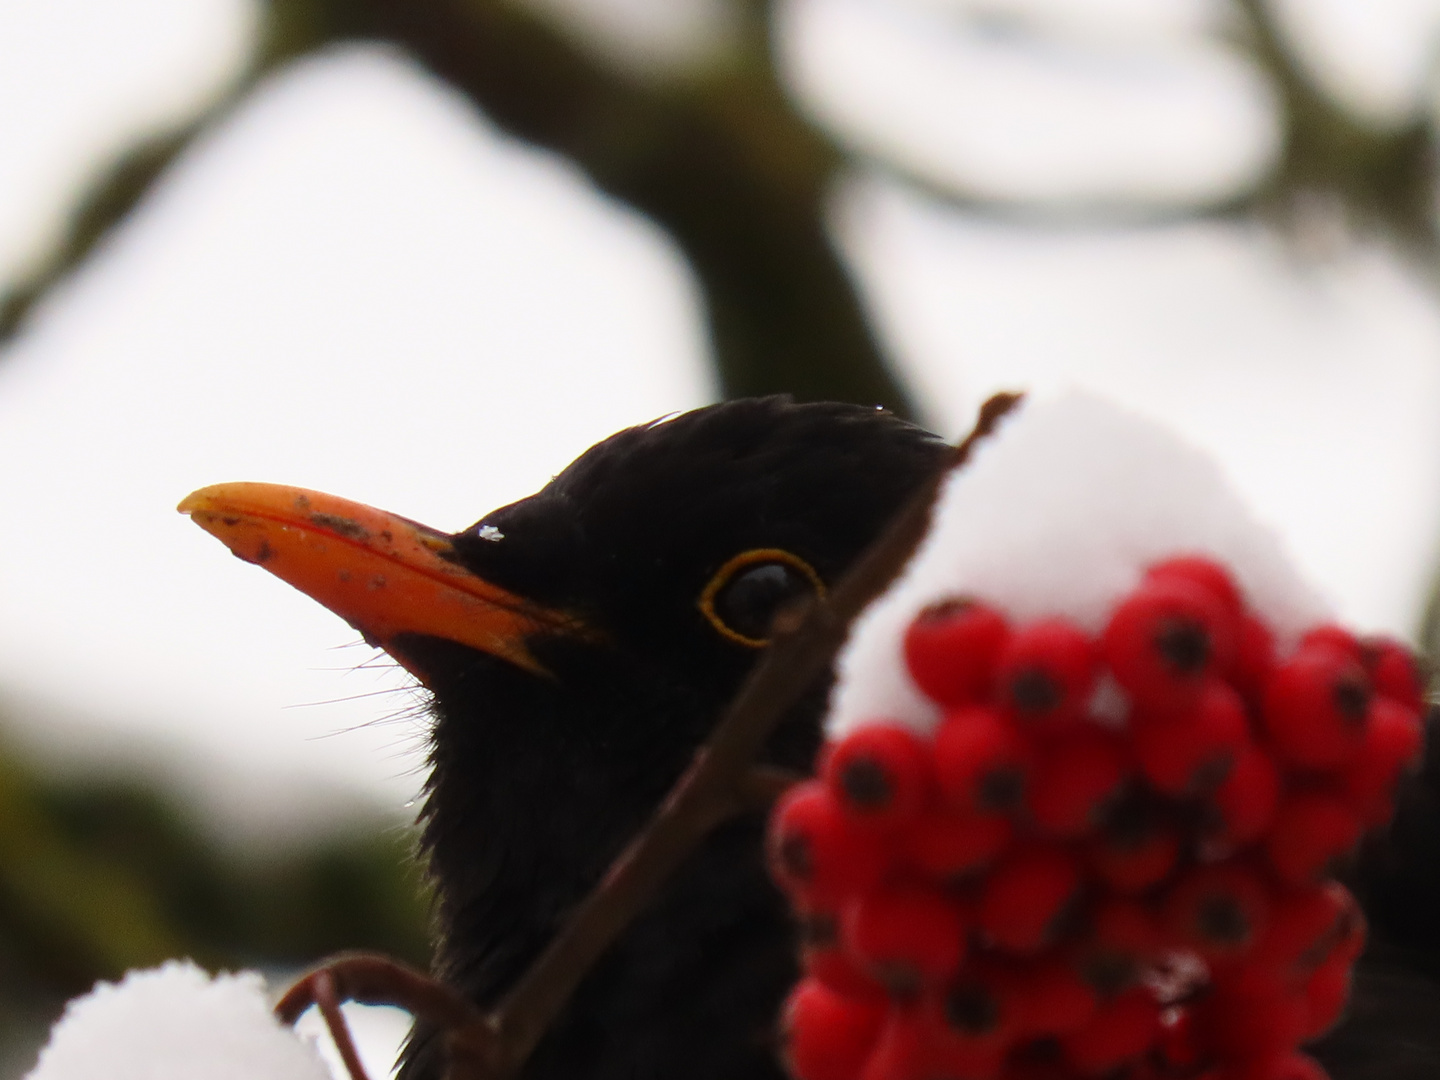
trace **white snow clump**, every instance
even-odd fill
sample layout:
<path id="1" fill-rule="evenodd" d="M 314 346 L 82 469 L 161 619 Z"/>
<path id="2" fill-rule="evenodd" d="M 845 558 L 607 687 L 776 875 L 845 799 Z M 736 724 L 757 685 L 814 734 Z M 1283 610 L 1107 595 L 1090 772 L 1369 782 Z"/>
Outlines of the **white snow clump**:
<path id="1" fill-rule="evenodd" d="M 264 980 L 257 972 L 211 976 L 190 961 L 171 961 L 156 969 L 129 972 L 118 984 L 101 982 L 88 994 L 69 1003 L 27 1080 L 330 1080 L 330 1074 L 314 1047 L 275 1019 L 266 1001 Z"/>
<path id="2" fill-rule="evenodd" d="M 977 448 L 970 462 L 946 481 L 936 505 L 932 528 L 894 585 L 858 618 L 839 660 L 826 733 L 835 740 L 868 723 L 892 721 L 929 735 L 939 723 L 939 711 L 910 680 L 903 657 L 904 629 L 925 606 L 948 597 L 970 597 L 996 606 L 1014 625 L 1061 615 L 1093 635 L 1102 631 L 1115 604 L 1136 586 L 1149 565 L 1175 555 L 1206 555 L 1229 567 L 1249 604 L 1270 626 L 1281 649 L 1291 647 L 1304 630 L 1328 619 L 1330 610 L 1294 570 L 1275 535 L 1252 516 L 1212 460 L 1155 423 L 1088 394 L 1072 391 L 1048 400 L 1026 402 Z"/>

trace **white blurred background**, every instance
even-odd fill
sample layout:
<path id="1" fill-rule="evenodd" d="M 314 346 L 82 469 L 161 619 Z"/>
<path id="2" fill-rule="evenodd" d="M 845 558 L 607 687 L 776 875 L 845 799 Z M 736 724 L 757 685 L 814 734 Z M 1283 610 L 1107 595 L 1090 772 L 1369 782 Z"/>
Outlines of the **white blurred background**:
<path id="1" fill-rule="evenodd" d="M 420 740 L 404 694 L 366 696 L 399 680 L 354 669 L 370 656 L 346 626 L 285 586 L 234 561 L 172 509 L 191 488 L 227 479 L 263 479 L 333 490 L 450 529 L 535 489 L 588 444 L 620 427 L 714 399 L 699 297 L 683 259 L 661 230 L 597 191 L 565 161 L 506 138 L 459 95 L 390 48 L 338 47 L 271 76 L 180 160 L 87 264 L 36 309 L 0 359 L 0 689 L 31 739 L 63 754 L 173 754 L 230 813 L 269 812 L 220 781 L 229 769 L 356 791 L 399 807 L 416 793 Z M 1381 242 L 1339 236 L 1314 258 L 1256 224 L 1186 219 L 1100 227 L 1011 220 L 951 202 L 866 160 L 899 160 L 914 178 L 996 196 L 1164 206 L 1241 191 L 1267 164 L 1281 136 L 1265 79 L 1209 32 L 1228 15 L 1206 0 L 795 0 L 778 5 L 775 32 L 784 76 L 805 109 L 859 156 L 834 193 L 832 226 L 888 354 L 931 424 L 953 436 L 992 389 L 1082 382 L 1161 417 L 1217 455 L 1348 620 L 1413 636 L 1440 539 L 1440 324 L 1433 285 Z M 120 147 L 193 109 L 237 76 L 259 16 L 247 0 L 3 0 L 0 4 L 0 277 L 20 274 L 56 236 L 84 181 Z M 1421 0 L 1293 0 L 1279 9 L 1318 79 L 1349 108 L 1388 121 L 1434 107 L 1429 63 L 1440 4 Z M 719 0 L 542 0 L 629 65 L 688 63 L 726 33 Z"/>
<path id="2" fill-rule="evenodd" d="M 9 736 L 58 770 L 129 764 L 157 771 L 228 831 L 268 836 L 318 828 L 366 803 L 402 814 L 422 781 L 423 724 L 404 685 L 344 624 L 274 579 L 234 560 L 172 509 L 193 487 L 241 478 L 332 490 L 450 530 L 535 489 L 586 446 L 615 429 L 716 398 L 701 290 L 680 250 L 656 224 L 598 191 L 573 164 L 505 136 L 467 99 L 392 47 L 359 43 L 332 47 L 271 73 L 188 148 L 90 258 L 35 306 L 0 356 L 0 695 Z M 1259 184 L 1286 144 L 1275 81 L 1234 45 L 1241 11 L 1217 0 L 784 0 L 773 7 L 773 46 L 782 81 L 803 114 L 850 156 L 830 196 L 829 227 L 887 357 L 928 423 L 953 437 L 992 390 L 1082 383 L 1161 418 L 1215 454 L 1347 621 L 1415 637 L 1440 553 L 1440 308 L 1434 269 L 1318 194 L 1286 230 L 1223 208 Z M 243 76 L 262 14 L 249 0 L 0 0 L 0 280 L 24 278 L 56 243 L 86 182 L 120 150 L 197 112 Z M 1285 0 L 1269 7 L 1304 71 L 1341 111 L 1380 133 L 1429 122 L 1439 101 L 1433 70 L 1440 0 Z M 725 0 L 525 0 L 625 77 L 653 84 L 720 62 L 738 30 Z"/>

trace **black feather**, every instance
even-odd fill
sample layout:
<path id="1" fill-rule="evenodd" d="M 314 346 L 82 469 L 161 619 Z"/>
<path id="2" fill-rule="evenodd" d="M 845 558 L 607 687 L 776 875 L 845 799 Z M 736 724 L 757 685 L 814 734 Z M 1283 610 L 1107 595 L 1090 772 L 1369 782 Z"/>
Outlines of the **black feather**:
<path id="1" fill-rule="evenodd" d="M 556 678 L 538 677 L 449 642 L 407 641 L 406 651 L 423 657 L 434 699 L 432 767 L 422 839 L 437 887 L 440 937 L 436 971 L 479 1003 L 491 1003 L 512 985 L 663 797 L 755 661 L 757 651 L 721 637 L 701 614 L 696 601 L 711 576 L 730 558 L 752 548 L 781 548 L 801 557 L 831 584 L 949 451 L 938 438 L 878 410 L 768 398 L 727 403 L 621 432 L 586 452 L 538 494 L 488 515 L 454 539 L 467 568 L 508 590 L 580 615 L 603 640 L 537 639 L 531 649 Z M 733 821 L 712 836 L 584 982 L 523 1072 L 531 1080 L 778 1077 L 773 1031 L 779 1001 L 795 976 L 790 919 L 760 864 L 760 820 Z M 826 687 L 819 684 L 771 741 L 771 760 L 796 768 L 809 768 Z M 420 1031 L 407 1052 L 405 1080 L 440 1076 L 434 1033 Z"/>

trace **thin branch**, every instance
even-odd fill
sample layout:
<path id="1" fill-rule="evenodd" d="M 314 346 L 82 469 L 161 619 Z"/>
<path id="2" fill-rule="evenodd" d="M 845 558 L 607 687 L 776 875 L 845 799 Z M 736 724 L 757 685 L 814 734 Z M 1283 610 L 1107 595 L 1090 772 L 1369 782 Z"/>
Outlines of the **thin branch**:
<path id="1" fill-rule="evenodd" d="M 293 55 L 277 35 L 272 11 L 263 22 L 259 42 L 235 80 L 208 101 L 198 105 L 192 115 L 163 131 L 145 134 L 98 169 L 71 208 L 53 246 L 23 278 L 0 286 L 0 347 L 13 337 L 38 303 L 90 257 L 103 240 L 144 200 L 184 151 L 234 112 L 247 98 L 261 78 Z"/>
<path id="2" fill-rule="evenodd" d="M 313 982 L 316 1003 L 351 1080 L 370 1080 L 360 1059 L 336 993 L 334 975 L 330 970 L 316 972 Z"/>
<path id="3" fill-rule="evenodd" d="M 197 119 L 162 135 L 146 137 L 127 150 L 99 173 L 71 210 L 56 244 L 24 278 L 0 289 L 0 345 L 14 336 L 37 303 L 55 286 L 86 260 L 104 236 L 130 213 L 163 172 L 206 125 L 205 119 Z"/>
<path id="4" fill-rule="evenodd" d="M 461 1027 L 480 1017 L 480 1011 L 459 993 L 412 967 L 378 954 L 358 952 L 332 956 L 295 982 L 276 1003 L 274 1011 L 282 1022 L 293 1025 L 308 1008 L 319 1003 L 318 979 L 328 974 L 338 998 L 373 1005 L 394 1005 L 446 1029 Z"/>
<path id="5" fill-rule="evenodd" d="M 293 1025 L 312 1005 L 323 1008 L 327 984 L 336 1000 L 351 1000 L 365 1004 L 398 1007 L 446 1032 L 451 1064 L 447 1080 L 485 1080 L 501 1073 L 497 1067 L 499 1043 L 491 1019 L 453 989 L 426 974 L 382 955 L 363 953 L 352 953 L 333 956 L 295 982 L 275 1005 L 274 1012 L 282 1022 Z"/>

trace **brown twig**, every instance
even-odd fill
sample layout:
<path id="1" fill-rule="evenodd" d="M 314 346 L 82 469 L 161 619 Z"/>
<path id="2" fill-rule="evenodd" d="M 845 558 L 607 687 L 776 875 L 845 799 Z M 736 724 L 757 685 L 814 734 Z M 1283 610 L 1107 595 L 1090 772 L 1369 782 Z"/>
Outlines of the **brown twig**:
<path id="1" fill-rule="evenodd" d="M 1020 394 L 998 394 L 983 405 L 974 429 L 957 447 L 950 461 L 914 496 L 823 602 L 813 605 L 794 629 L 781 629 L 705 743 L 645 828 L 633 839 L 558 935 L 491 1014 L 485 1015 L 439 982 L 384 958 L 369 956 L 340 957 L 303 979 L 277 1005 L 277 1014 L 290 1022 L 316 999 L 316 976 L 329 972 L 339 993 L 356 1000 L 399 1005 L 450 1033 L 452 1056 L 449 1080 L 494 1080 L 517 1072 L 587 971 L 641 910 L 659 887 L 716 824 L 740 810 L 765 805 L 796 779 L 792 774 L 753 764 L 773 728 L 832 662 L 854 617 L 890 583 L 911 555 L 927 529 L 932 504 L 947 472 L 965 463 L 973 449 L 1021 399 Z"/>
<path id="2" fill-rule="evenodd" d="M 370 1080 L 360 1059 L 336 992 L 334 976 L 330 970 L 323 970 L 316 973 L 313 982 L 315 1001 L 325 1022 L 335 1046 L 349 1075 L 352 1080 Z"/>
<path id="3" fill-rule="evenodd" d="M 353 1067 L 327 1011 L 326 996 L 334 1001 L 351 1000 L 364 1004 L 396 1006 L 448 1033 L 451 1056 L 450 1080 L 477 1080 L 494 1075 L 497 1043 L 492 1020 L 456 991 L 426 974 L 382 955 L 352 952 L 331 957 L 294 983 L 273 1008 L 280 1021 L 293 1025 L 312 1005 L 320 1008 L 352 1077 L 364 1078 L 357 1056 Z M 342 1017 L 340 1022 L 346 1041 L 350 1038 Z"/>

